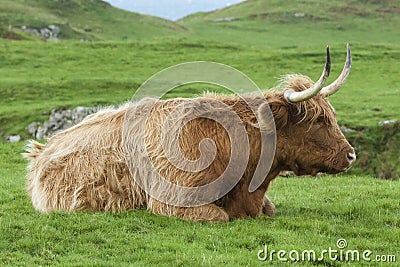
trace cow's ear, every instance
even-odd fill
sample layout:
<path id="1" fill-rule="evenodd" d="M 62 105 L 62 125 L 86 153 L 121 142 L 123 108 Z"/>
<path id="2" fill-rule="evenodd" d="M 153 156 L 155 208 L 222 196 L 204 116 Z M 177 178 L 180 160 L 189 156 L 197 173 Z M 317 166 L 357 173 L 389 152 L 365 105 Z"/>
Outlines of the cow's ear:
<path id="1" fill-rule="evenodd" d="M 268 105 L 270 109 L 274 118 L 275 126 L 278 129 L 284 128 L 287 125 L 289 116 L 288 115 L 288 107 L 286 102 L 285 101 L 281 101 L 277 100 L 279 101 L 268 101 L 268 103 L 263 104 L 259 107 L 258 111 L 258 115 L 261 120 L 262 123 L 268 125 L 268 121 L 270 120 L 268 114 L 271 114 L 267 111 Z"/>

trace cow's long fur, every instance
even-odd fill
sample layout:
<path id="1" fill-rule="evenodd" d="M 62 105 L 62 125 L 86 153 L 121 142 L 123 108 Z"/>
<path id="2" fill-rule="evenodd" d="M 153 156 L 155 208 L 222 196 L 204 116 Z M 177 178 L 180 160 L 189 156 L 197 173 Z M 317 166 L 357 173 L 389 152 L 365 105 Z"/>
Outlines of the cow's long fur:
<path id="1" fill-rule="evenodd" d="M 43 212 L 62 210 L 118 211 L 139 208 L 148 209 L 155 213 L 195 220 L 221 221 L 248 216 L 259 216 L 262 212 L 272 216 L 276 210 L 265 194 L 271 181 L 284 169 L 302 173 L 304 167 L 300 168 L 292 155 L 300 152 L 286 148 L 288 139 L 285 130 L 290 125 L 306 125 L 305 131 L 322 118 L 325 124 L 333 129 L 327 131 L 330 136 L 337 134 L 335 113 L 326 98 L 319 95 L 309 100 L 296 104 L 290 104 L 284 99 L 281 89 L 264 93 L 273 113 L 277 130 L 277 149 L 271 170 L 265 177 L 263 184 L 253 193 L 248 192 L 248 187 L 260 155 L 260 130 L 257 126 L 257 120 L 262 120 L 262 108 L 259 109 L 259 118 L 253 113 L 241 98 L 234 96 L 207 94 L 194 100 L 199 102 L 201 107 L 207 110 L 207 99 L 216 99 L 232 107 L 244 123 L 250 142 L 250 159 L 242 179 L 228 194 L 213 203 L 195 207 L 179 207 L 168 205 L 150 197 L 135 181 L 134 175 L 145 181 L 152 181 L 146 166 L 136 154 L 141 152 L 135 150 L 137 127 L 146 126 L 145 138 L 147 150 L 155 168 L 172 182 L 184 186 L 201 186 L 214 180 L 223 172 L 229 161 L 230 153 L 230 142 L 226 131 L 217 123 L 208 119 L 196 119 L 187 124 L 180 134 L 179 145 L 183 154 L 191 160 L 199 157 L 198 145 L 203 138 L 213 138 L 217 148 L 217 153 L 213 163 L 205 169 L 196 173 L 185 172 L 170 164 L 161 147 L 161 128 L 168 114 L 179 104 L 190 100 L 176 99 L 157 101 L 148 98 L 134 105 L 139 111 L 155 103 L 148 120 L 137 121 L 126 129 L 125 140 L 122 135 L 125 114 L 131 105 L 127 104 L 115 109 L 105 109 L 87 117 L 81 123 L 50 138 L 45 146 L 34 141 L 28 145 L 26 157 L 30 159 L 28 170 L 28 190 L 35 208 Z M 308 88 L 313 82 L 306 76 L 291 75 L 285 77 L 281 88 L 289 87 L 298 91 Z M 123 150 L 123 146 L 129 144 L 132 150 L 128 157 Z M 127 160 L 134 169 L 133 174 L 129 171 Z M 309 173 L 314 174 L 314 170 L 310 169 Z M 307 159 L 312 162 L 314 158 Z"/>

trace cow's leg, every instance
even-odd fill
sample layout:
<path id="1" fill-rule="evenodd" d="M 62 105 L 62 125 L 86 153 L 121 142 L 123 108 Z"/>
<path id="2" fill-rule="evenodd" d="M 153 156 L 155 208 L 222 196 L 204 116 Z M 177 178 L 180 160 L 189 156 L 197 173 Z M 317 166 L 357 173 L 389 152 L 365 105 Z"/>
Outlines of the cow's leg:
<path id="1" fill-rule="evenodd" d="M 273 217 L 275 216 L 275 206 L 269 198 L 265 195 L 262 209 L 262 213 L 268 216 Z"/>
<path id="2" fill-rule="evenodd" d="M 220 207 L 214 204 L 208 204 L 200 206 L 192 207 L 179 207 L 166 204 L 153 199 L 152 198 L 150 210 L 154 213 L 162 215 L 180 217 L 186 220 L 201 221 L 220 222 L 224 222 L 229 221 L 229 217 L 227 213 Z"/>

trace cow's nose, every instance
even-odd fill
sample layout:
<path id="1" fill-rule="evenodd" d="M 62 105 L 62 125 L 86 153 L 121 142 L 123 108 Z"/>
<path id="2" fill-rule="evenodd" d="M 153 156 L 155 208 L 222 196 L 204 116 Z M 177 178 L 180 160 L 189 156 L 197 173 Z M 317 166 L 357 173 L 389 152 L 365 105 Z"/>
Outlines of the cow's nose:
<path id="1" fill-rule="evenodd" d="M 353 152 L 351 152 L 347 154 L 347 158 L 351 165 L 356 159 L 356 154 Z"/>

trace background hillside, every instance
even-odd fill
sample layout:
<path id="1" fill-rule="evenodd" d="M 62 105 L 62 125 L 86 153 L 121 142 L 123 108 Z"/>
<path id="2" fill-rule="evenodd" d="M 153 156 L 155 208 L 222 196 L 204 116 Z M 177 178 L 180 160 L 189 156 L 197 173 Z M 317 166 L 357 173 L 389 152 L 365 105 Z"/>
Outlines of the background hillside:
<path id="1" fill-rule="evenodd" d="M 29 28 L 38 30 L 46 28 L 50 25 L 54 25 L 60 28 L 59 38 L 64 39 L 108 40 L 135 40 L 149 38 L 156 38 L 185 31 L 183 27 L 171 21 L 146 15 L 130 12 L 115 8 L 103 1 L 97 0 L 0 0 L 0 24 L 4 36 L 10 24 L 18 37 L 21 33 L 20 28 L 24 26 Z"/>
<path id="2" fill-rule="evenodd" d="M 327 1 L 315 0 L 295 1 L 285 0 L 281 1 L 275 0 L 250 0 L 239 4 L 211 12 L 193 14 L 182 19 L 178 22 L 192 30 L 193 38 L 200 38 L 211 39 L 227 42 L 251 45 L 260 45 L 272 47 L 295 47 L 306 46 L 318 43 L 342 43 L 346 42 L 355 43 L 400 43 L 400 37 L 398 31 L 400 24 L 400 14 L 399 1 L 393 0 L 355 0 L 349 1 L 337 0 Z"/>
<path id="3" fill-rule="evenodd" d="M 1 0 L 0 11 L 0 36 L 13 37 L 9 34 L 10 26 L 16 38 L 30 39 L 33 37 L 23 33 L 20 29 L 24 26 L 33 29 L 39 30 L 53 24 L 61 29 L 57 37 L 61 39 L 110 40 L 118 41 L 125 40 L 141 40 L 168 37 L 203 41 L 208 40 L 219 42 L 272 47 L 297 47 L 323 43 L 341 43 L 345 42 L 356 43 L 400 43 L 400 36 L 397 31 L 400 24 L 400 3 L 395 0 L 354 0 L 350 1 L 334 0 L 328 2 L 319 0 L 292 1 L 264 0 L 251 0 L 210 12 L 193 14 L 181 19 L 177 23 L 163 19 L 126 11 L 113 7 L 104 1 L 92 0 Z"/>

